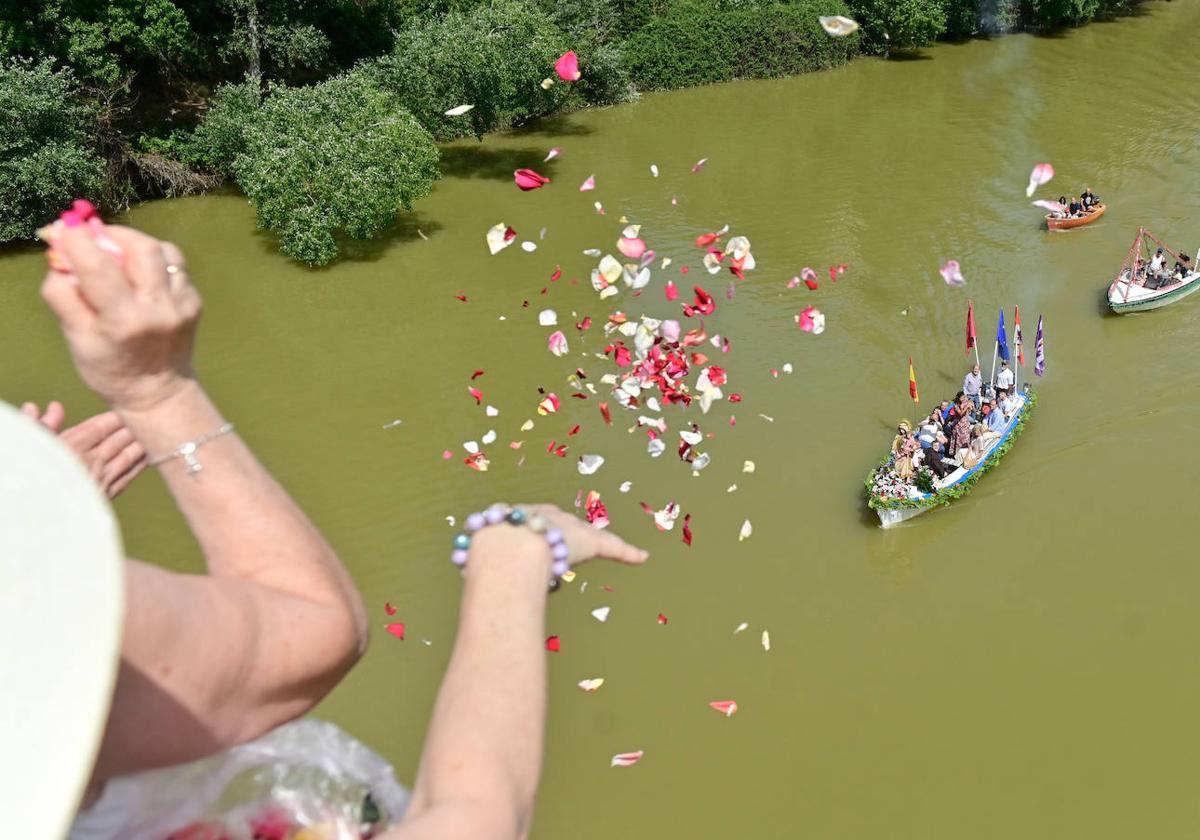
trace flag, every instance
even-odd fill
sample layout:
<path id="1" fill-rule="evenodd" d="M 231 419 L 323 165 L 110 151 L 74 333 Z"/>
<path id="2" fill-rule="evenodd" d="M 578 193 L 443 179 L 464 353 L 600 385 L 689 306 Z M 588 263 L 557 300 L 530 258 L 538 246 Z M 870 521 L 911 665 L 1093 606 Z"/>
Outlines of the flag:
<path id="1" fill-rule="evenodd" d="M 1005 327 L 1004 314 L 1002 308 L 999 313 L 999 318 L 997 330 L 997 351 L 1001 359 L 1007 361 L 1010 359 L 1010 354 Z"/>
<path id="2" fill-rule="evenodd" d="M 969 355 L 972 348 L 976 347 L 976 329 L 973 308 L 973 302 L 969 301 L 968 310 L 966 332 L 966 354 Z"/>
<path id="3" fill-rule="evenodd" d="M 1017 354 L 1018 362 L 1022 367 L 1025 363 L 1023 348 L 1023 340 L 1019 315 L 1019 306 L 1015 306 L 1014 311 L 1014 346 Z"/>
<path id="4" fill-rule="evenodd" d="M 1035 340 L 1035 373 L 1039 376 L 1043 376 L 1045 369 L 1045 358 L 1043 334 L 1043 326 L 1042 315 L 1039 316 Z"/>
<path id="5" fill-rule="evenodd" d="M 916 405 L 919 403 L 918 391 L 914 367 L 910 355 L 909 360 L 909 382 L 908 384 L 910 396 Z"/>

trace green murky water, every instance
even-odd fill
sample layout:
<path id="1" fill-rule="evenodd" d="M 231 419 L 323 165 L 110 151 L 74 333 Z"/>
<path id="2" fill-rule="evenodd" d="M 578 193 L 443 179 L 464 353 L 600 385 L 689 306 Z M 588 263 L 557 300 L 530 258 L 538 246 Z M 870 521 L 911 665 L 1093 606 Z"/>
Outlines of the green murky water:
<path id="1" fill-rule="evenodd" d="M 616 529 L 654 551 L 644 570 L 586 566 L 579 582 L 551 600 L 547 629 L 564 639 L 552 661 L 548 752 L 535 838 L 690 837 L 953 838 L 1195 836 L 1200 829 L 1195 591 L 1200 584 L 1190 520 L 1198 454 L 1200 302 L 1124 319 L 1106 315 L 1101 296 L 1141 223 L 1188 251 L 1200 246 L 1198 5 L 1151 3 L 1136 17 L 1047 37 L 1017 36 L 934 48 L 909 61 L 862 60 L 833 73 L 648 96 L 635 105 L 568 116 L 516 134 L 446 149 L 448 176 L 400 232 L 326 271 L 309 272 L 281 260 L 238 196 L 212 196 L 151 204 L 130 214 L 133 223 L 183 246 L 207 303 L 197 365 L 223 410 L 342 552 L 381 626 L 385 599 L 399 605 L 409 641 L 378 634 L 365 661 L 319 710 L 383 752 L 411 780 L 433 695 L 451 645 L 459 583 L 449 566 L 446 520 L 497 499 L 549 499 L 569 508 L 579 488 L 601 491 Z M 725 363 L 742 405 L 721 404 L 702 421 L 714 463 L 696 479 L 672 455 L 650 461 L 628 415 L 604 428 L 593 397 L 520 434 L 542 387 L 568 393 L 565 376 L 579 364 L 594 382 L 611 366 L 591 355 L 604 345 L 596 326 L 581 340 L 570 323 L 609 312 L 588 285 L 586 247 L 611 249 L 626 213 L 658 252 L 697 267 L 692 237 L 727 222 L 752 239 L 759 265 L 731 303 L 722 296 L 727 279 L 690 274 L 719 296 L 709 327 L 733 341 Z M 861 477 L 887 446 L 895 420 L 908 415 L 906 356 L 913 355 L 925 401 L 955 391 L 964 369 L 962 330 L 967 294 L 975 300 L 985 351 L 997 307 L 1021 304 L 1029 350 L 1038 312 L 1046 314 L 1048 367 L 1039 407 L 1018 447 L 963 501 L 885 534 L 860 502 Z M 33 251 L 3 258 L 0 394 L 7 400 L 63 398 L 77 417 L 98 407 L 76 381 L 55 327 L 35 294 L 42 258 Z M 180 568 L 197 568 L 197 553 L 156 476 L 145 477 L 117 504 L 132 554 Z M 1044 197 L 1091 185 L 1111 206 L 1096 226 L 1049 235 L 1022 193 L 1031 164 L 1045 159 L 1059 170 Z M 654 530 L 636 503 L 678 501 L 693 517 L 694 547 Z M 487 255 L 483 232 L 503 219 L 541 248 Z M 535 313 L 554 307 L 572 342 L 572 356 L 552 358 Z M 815 293 L 783 287 L 802 266 L 853 265 Z M 498 431 L 486 475 L 463 467 L 461 442 Z M 672 313 L 660 292 L 674 265 L 640 298 L 615 299 L 631 315 Z M 829 318 L 824 336 L 801 334 L 791 320 L 802 303 L 817 303 Z M 515 167 L 532 165 L 555 179 L 548 189 L 520 195 L 510 181 Z M 948 290 L 935 271 L 947 257 L 961 261 L 968 287 Z M 499 413 L 488 419 L 465 393 L 473 369 Z M 576 421 L 584 426 L 565 461 L 544 453 Z M 571 465 L 584 451 L 605 454 L 606 466 L 586 480 Z M 636 768 L 609 769 L 612 753 L 645 749 Z M 736 698 L 742 711 L 727 721 L 706 705 Z M 596 675 L 608 681 L 592 696 L 574 685 Z M 601 604 L 613 607 L 606 625 L 588 615 Z M 549 146 L 564 148 L 558 161 L 540 163 Z M 575 191 L 594 172 L 596 192 Z M 746 517 L 755 535 L 736 540 Z"/>

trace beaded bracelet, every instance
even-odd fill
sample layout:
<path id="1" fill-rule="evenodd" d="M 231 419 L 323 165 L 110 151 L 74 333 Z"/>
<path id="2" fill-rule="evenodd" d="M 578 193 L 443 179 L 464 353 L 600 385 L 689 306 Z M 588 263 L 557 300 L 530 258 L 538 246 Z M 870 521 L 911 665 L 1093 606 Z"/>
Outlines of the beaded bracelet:
<path id="1" fill-rule="evenodd" d="M 454 536 L 451 560 L 455 565 L 465 570 L 468 560 L 468 551 L 474 534 L 484 528 L 505 523 L 517 526 L 525 526 L 543 537 L 549 545 L 553 559 L 551 570 L 553 576 L 550 585 L 551 591 L 557 589 L 560 579 L 569 569 L 569 550 L 560 531 L 552 527 L 546 519 L 538 514 L 528 512 L 522 508 L 499 504 L 494 504 L 485 510 L 468 515 L 464 522 L 465 531 Z"/>

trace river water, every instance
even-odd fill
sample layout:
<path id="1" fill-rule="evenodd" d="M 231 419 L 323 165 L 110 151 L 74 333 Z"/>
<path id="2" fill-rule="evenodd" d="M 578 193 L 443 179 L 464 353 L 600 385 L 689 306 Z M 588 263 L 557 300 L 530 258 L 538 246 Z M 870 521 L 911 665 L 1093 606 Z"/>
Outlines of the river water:
<path id="1" fill-rule="evenodd" d="M 336 545 L 366 596 L 378 632 L 390 600 L 409 629 L 406 642 L 377 632 L 366 659 L 318 711 L 383 752 L 411 780 L 436 686 L 452 642 L 459 583 L 448 563 L 448 522 L 495 499 L 548 500 L 570 508 L 579 489 L 601 491 L 616 530 L 653 551 L 649 565 L 635 570 L 592 564 L 550 604 L 547 628 L 564 642 L 552 659 L 548 751 L 534 837 L 1110 838 L 1195 836 L 1200 830 L 1195 592 L 1200 582 L 1188 512 L 1199 466 L 1200 370 L 1187 355 L 1200 338 L 1200 302 L 1124 319 L 1107 314 L 1102 295 L 1141 223 L 1179 249 L 1200 247 L 1197 133 L 1200 5 L 1149 3 L 1134 17 L 1043 37 L 1023 35 L 927 49 L 911 60 L 859 60 L 836 72 L 647 96 L 635 104 L 561 117 L 520 132 L 446 148 L 447 177 L 395 234 L 320 272 L 285 262 L 235 194 L 156 202 L 131 212 L 131 223 L 182 245 L 207 302 L 197 367 L 229 418 Z M 1046 315 L 1047 375 L 1035 384 L 1042 399 L 1017 447 L 964 500 L 885 533 L 863 505 L 861 478 L 886 449 L 896 420 L 908 416 L 907 357 L 913 356 L 924 405 L 961 387 L 966 299 L 975 300 L 986 372 L 997 309 L 1021 305 L 1030 379 L 1036 315 Z M 583 366 L 593 384 L 607 371 L 599 325 L 612 309 L 662 316 L 679 312 L 661 293 L 665 279 L 714 291 L 719 308 L 707 328 L 731 339 L 729 355 L 707 347 L 745 400 L 700 414 L 671 409 L 668 455 L 651 461 L 628 413 L 605 428 L 593 399 L 568 399 L 567 374 Z M 42 258 L 32 250 L 0 260 L 4 399 L 64 399 L 77 417 L 99 407 L 76 381 L 56 329 L 35 294 Z M 198 569 L 198 555 L 156 476 L 145 476 L 118 503 L 130 553 L 177 568 Z M 612 250 L 622 213 L 639 223 L 652 248 L 675 259 L 642 296 L 599 301 L 587 282 L 589 246 Z M 1032 165 L 1043 160 L 1059 172 L 1040 197 L 1076 193 L 1086 181 L 1111 207 L 1097 225 L 1050 235 L 1022 192 Z M 709 279 L 690 239 L 727 222 L 752 240 L 759 266 L 727 301 L 728 274 Z M 672 455 L 675 428 L 700 420 L 714 462 L 696 478 Z M 673 501 L 693 516 L 694 546 L 656 530 L 637 504 Z M 541 247 L 488 256 L 482 235 L 501 220 Z M 488 473 L 464 467 L 462 443 L 496 429 Z M 555 308 L 572 352 L 554 359 L 535 312 Z M 828 316 L 823 336 L 799 332 L 792 316 L 810 302 Z M 521 195 L 510 174 L 529 165 L 553 178 L 550 187 Z M 961 261 L 967 287 L 946 288 L 936 270 L 947 257 Z M 539 386 L 565 396 L 558 416 L 535 417 Z M 818 292 L 784 287 L 807 264 L 822 276 Z M 595 476 L 579 476 L 573 458 L 587 451 L 608 458 Z M 478 386 L 500 415 L 489 419 L 465 391 L 475 368 Z M 610 769 L 612 753 L 645 749 L 639 766 Z M 706 706 L 729 698 L 741 707 L 729 720 Z M 566 460 L 545 453 L 551 438 L 571 445 Z M 575 686 L 590 676 L 607 679 L 596 695 Z M 582 337 L 572 325 L 587 314 L 598 323 Z M 582 195 L 576 186 L 594 172 L 598 189 Z M 603 625 L 588 614 L 604 604 L 613 610 Z M 850 264 L 835 285 L 824 270 Z"/>

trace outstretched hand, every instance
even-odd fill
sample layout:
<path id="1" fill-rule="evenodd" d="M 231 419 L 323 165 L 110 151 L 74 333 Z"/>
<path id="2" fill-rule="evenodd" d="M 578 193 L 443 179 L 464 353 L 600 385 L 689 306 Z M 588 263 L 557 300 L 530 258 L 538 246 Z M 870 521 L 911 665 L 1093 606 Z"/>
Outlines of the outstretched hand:
<path id="1" fill-rule="evenodd" d="M 644 563 L 649 556 L 648 552 L 634 546 L 607 530 L 597 528 L 576 516 L 549 504 L 522 504 L 517 506 L 541 516 L 562 533 L 570 552 L 568 559 L 570 565 L 575 566 L 594 558 L 609 559 L 624 563 L 637 565 Z"/>
<path id="2" fill-rule="evenodd" d="M 65 430 L 61 429 L 66 414 L 61 402 L 51 401 L 43 412 L 32 402 L 23 403 L 22 412 L 54 433 L 78 455 L 109 500 L 117 497 L 147 465 L 146 453 L 117 414 L 111 411 L 95 415 Z"/>

